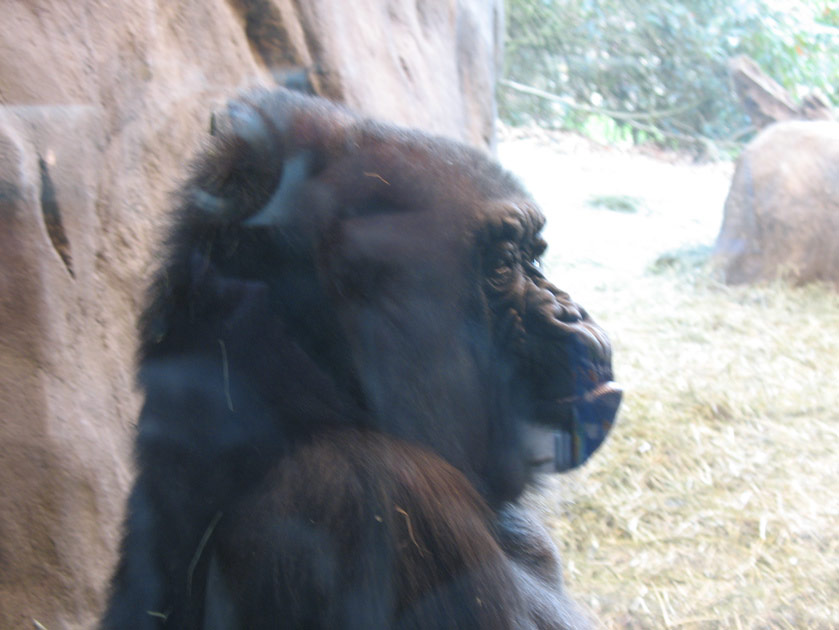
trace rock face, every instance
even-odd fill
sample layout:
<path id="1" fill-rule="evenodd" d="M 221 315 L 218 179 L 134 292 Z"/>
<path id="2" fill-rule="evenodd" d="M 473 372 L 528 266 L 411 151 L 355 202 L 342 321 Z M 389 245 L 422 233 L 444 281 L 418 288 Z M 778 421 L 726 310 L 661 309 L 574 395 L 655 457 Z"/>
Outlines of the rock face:
<path id="1" fill-rule="evenodd" d="M 130 440 L 139 402 L 133 388 L 135 322 L 167 199 L 191 154 L 211 128 L 210 112 L 240 87 L 256 82 L 295 81 L 376 117 L 423 128 L 485 146 L 492 145 L 493 90 L 502 2 L 474 0 L 185 0 L 178 2 L 108 2 L 43 0 L 4 3 L 0 31 L 0 95 L 0 511 L 0 628 L 92 628 L 99 612 L 118 543 L 125 493 L 131 479 Z"/>
<path id="2" fill-rule="evenodd" d="M 778 123 L 767 128 L 746 148 L 737 165 L 725 207 L 723 224 L 715 246 L 715 255 L 729 283 L 745 283 L 782 277 L 797 283 L 824 281 L 839 285 L 839 123 L 812 121 Z"/>

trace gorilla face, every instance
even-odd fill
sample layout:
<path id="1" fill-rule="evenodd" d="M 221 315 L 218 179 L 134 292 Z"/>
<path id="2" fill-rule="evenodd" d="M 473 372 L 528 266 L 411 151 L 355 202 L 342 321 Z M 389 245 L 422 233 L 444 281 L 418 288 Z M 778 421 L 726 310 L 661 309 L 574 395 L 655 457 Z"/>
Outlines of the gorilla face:
<path id="1" fill-rule="evenodd" d="M 199 225 L 215 229 L 207 240 L 211 258 L 226 272 L 267 284 L 288 327 L 309 346 L 306 352 L 364 409 L 365 423 L 397 437 L 426 445 L 464 472 L 493 503 L 518 497 L 532 470 L 552 460 L 555 471 L 579 466 L 600 445 L 613 422 L 621 395 L 612 379 L 609 344 L 604 333 L 578 305 L 544 278 L 537 265 L 546 245 L 539 235 L 545 218 L 514 178 L 478 152 L 448 141 L 363 120 L 332 105 L 282 91 L 254 94 L 230 105 L 226 128 L 208 163 L 188 190 L 191 197 L 190 233 Z"/>

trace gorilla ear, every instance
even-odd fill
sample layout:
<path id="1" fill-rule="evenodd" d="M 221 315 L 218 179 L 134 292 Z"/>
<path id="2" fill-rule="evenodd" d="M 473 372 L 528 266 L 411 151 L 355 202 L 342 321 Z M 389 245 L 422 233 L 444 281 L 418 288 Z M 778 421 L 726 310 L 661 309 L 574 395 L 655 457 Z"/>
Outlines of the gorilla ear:
<path id="1" fill-rule="evenodd" d="M 294 244 L 311 246 L 333 220 L 388 213 L 404 207 L 406 198 L 414 203 L 421 190 L 406 190 L 406 182 L 416 187 L 406 176 L 397 183 L 389 181 L 377 172 L 391 165 L 389 160 L 402 158 L 401 148 L 366 137 L 364 122 L 337 106 L 322 100 L 313 101 L 285 90 L 267 93 L 256 92 L 231 102 L 228 108 L 220 140 L 225 156 L 226 172 L 216 174 L 216 179 L 236 181 L 246 190 L 257 182 L 260 188 L 248 192 L 243 204 L 241 194 L 231 189 L 236 204 L 230 202 L 231 197 L 214 194 L 204 188 L 199 189 L 198 202 L 212 214 L 221 213 L 247 230 L 270 232 L 283 235 Z"/>
<path id="2" fill-rule="evenodd" d="M 230 102 L 226 111 L 215 116 L 216 141 L 199 167 L 188 193 L 188 205 L 196 214 L 196 220 L 203 223 L 233 226 L 252 233 L 269 232 L 296 248 L 310 242 L 315 235 L 313 231 L 337 211 L 331 187 L 315 178 L 330 163 L 343 157 L 347 122 L 353 119 L 338 108 L 324 102 L 313 107 L 312 102 L 290 92 L 267 93 L 256 91 Z"/>
<path id="3" fill-rule="evenodd" d="M 270 127 L 257 111 L 240 101 L 233 101 L 227 104 L 226 111 L 214 113 L 212 126 L 213 142 L 196 165 L 195 174 L 186 190 L 187 196 L 186 204 L 195 214 L 195 218 L 199 223 L 220 224 L 238 223 L 263 205 L 281 172 L 284 149 L 278 142 Z"/>

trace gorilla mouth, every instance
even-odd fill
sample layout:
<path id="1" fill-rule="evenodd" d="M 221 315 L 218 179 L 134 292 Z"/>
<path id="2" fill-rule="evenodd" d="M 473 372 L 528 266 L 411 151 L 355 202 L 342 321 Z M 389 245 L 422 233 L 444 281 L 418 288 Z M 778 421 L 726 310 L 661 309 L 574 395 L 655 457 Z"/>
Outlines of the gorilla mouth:
<path id="1" fill-rule="evenodd" d="M 613 426 L 622 397 L 622 389 L 614 380 L 611 359 L 611 345 L 605 333 L 569 295 L 551 285 L 545 278 L 540 275 L 532 277 L 524 304 L 523 327 L 525 335 L 522 372 L 531 386 L 527 409 L 533 425 L 542 428 L 539 446 L 534 450 L 535 440 L 530 438 L 530 454 L 539 456 L 530 459 L 532 467 L 540 471 L 561 472 L 581 466 L 600 447 Z"/>
<path id="2" fill-rule="evenodd" d="M 538 472 L 563 472 L 581 466 L 600 447 L 613 426 L 622 397 L 622 388 L 616 382 L 606 381 L 579 395 L 539 403 L 534 410 L 535 419 L 552 437 L 552 441 L 545 441 L 544 432 L 538 454 L 531 461 L 531 467 Z"/>
<path id="3" fill-rule="evenodd" d="M 610 381 L 601 384 L 581 396 L 569 401 L 561 401 L 560 407 L 568 419 L 565 423 L 567 429 L 557 430 L 554 435 L 554 465 L 557 472 L 576 468 L 585 462 L 601 445 L 613 426 L 622 397 L 622 389 L 617 383 Z"/>

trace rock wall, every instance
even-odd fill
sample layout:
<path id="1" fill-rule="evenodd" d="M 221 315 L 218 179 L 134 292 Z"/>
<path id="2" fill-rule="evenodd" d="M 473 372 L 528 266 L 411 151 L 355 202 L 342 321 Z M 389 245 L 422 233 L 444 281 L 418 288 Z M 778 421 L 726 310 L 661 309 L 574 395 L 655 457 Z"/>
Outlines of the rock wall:
<path id="1" fill-rule="evenodd" d="M 212 111 L 238 88 L 258 82 L 298 82 L 377 117 L 419 127 L 486 146 L 492 145 L 494 109 L 492 93 L 499 47 L 501 0 L 245 0 L 117 1 L 8 0 L 0 20 L 0 180 L 0 612 L 0 628 L 93 628 L 118 545 L 124 498 L 131 479 L 130 440 L 139 400 L 132 384 L 135 323 L 167 200 L 193 151 L 208 133 Z"/>
<path id="2" fill-rule="evenodd" d="M 822 121 L 779 122 L 768 127 L 749 144 L 739 159 L 725 206 L 723 224 L 715 245 L 715 257 L 729 283 L 744 283 L 782 278 L 797 283 L 816 281 L 832 283 L 839 287 L 839 123 Z"/>

